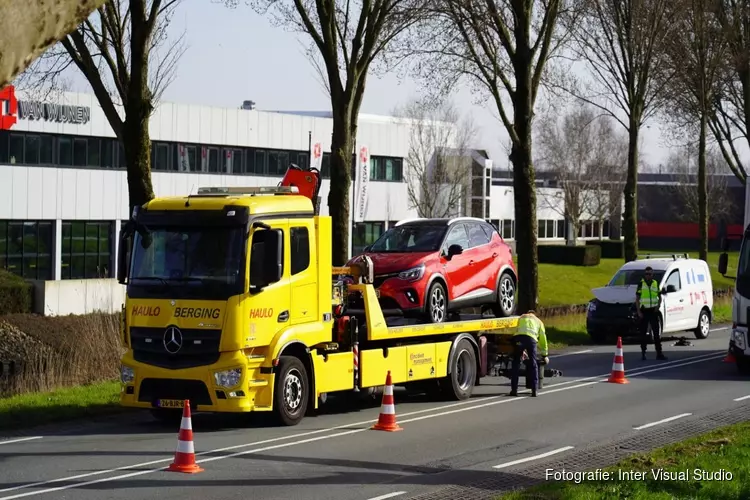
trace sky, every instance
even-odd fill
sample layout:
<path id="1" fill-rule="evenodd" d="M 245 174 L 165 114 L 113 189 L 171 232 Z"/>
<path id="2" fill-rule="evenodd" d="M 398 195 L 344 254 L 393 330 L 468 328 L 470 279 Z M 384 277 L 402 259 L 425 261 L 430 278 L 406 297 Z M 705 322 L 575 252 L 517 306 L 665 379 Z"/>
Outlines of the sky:
<path id="1" fill-rule="evenodd" d="M 253 100 L 258 110 L 330 110 L 330 103 L 316 71 L 304 51 L 310 40 L 308 35 L 291 32 L 287 28 L 274 26 L 270 17 L 258 14 L 241 0 L 236 8 L 227 8 L 222 0 L 187 0 L 177 10 L 169 30 L 175 35 L 185 32 L 186 50 L 179 63 L 174 80 L 161 99 L 168 101 L 225 107 L 239 107 L 244 100 Z M 493 104 L 474 104 L 474 97 L 468 88 L 460 88 L 453 97 L 453 103 L 463 114 L 469 115 L 477 129 L 475 147 L 488 151 L 496 166 L 507 169 L 509 163 L 505 147 L 507 135 L 502 124 L 496 117 Z M 412 80 L 403 81 L 394 75 L 378 76 L 369 74 L 361 113 L 389 115 L 396 107 L 419 95 L 419 86 Z M 642 129 L 641 162 L 655 166 L 665 162 L 670 150 L 663 139 L 659 123 L 653 122 Z M 90 92 L 90 88 L 82 77 L 73 77 L 71 90 Z"/>

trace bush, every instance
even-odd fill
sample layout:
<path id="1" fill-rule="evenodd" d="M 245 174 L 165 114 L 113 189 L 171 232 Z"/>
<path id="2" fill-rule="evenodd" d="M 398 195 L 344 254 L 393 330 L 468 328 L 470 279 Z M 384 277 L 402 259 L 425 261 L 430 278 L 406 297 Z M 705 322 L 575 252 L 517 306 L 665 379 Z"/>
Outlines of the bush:
<path id="1" fill-rule="evenodd" d="M 624 258 L 624 242 L 620 240 L 596 240 L 587 242 L 588 245 L 593 245 L 601 247 L 601 258 L 606 258 L 619 259 Z"/>
<path id="2" fill-rule="evenodd" d="M 543 263 L 582 266 L 595 266 L 599 265 L 601 257 L 601 248 L 596 246 L 538 245 L 538 262 Z"/>
<path id="3" fill-rule="evenodd" d="M 0 397 L 29 392 L 48 391 L 60 388 L 88 384 L 118 378 L 120 358 L 123 352 L 120 336 L 119 314 L 94 313 L 96 314 L 49 317 L 31 314 L 13 314 L 0 318 L 0 361 L 7 363 L 13 362 L 20 368 L 14 377 L 0 377 Z"/>
<path id="4" fill-rule="evenodd" d="M 32 311 L 33 299 L 33 286 L 20 277 L 4 270 L 0 270 L 0 315 L 20 313 L 29 313 Z"/>

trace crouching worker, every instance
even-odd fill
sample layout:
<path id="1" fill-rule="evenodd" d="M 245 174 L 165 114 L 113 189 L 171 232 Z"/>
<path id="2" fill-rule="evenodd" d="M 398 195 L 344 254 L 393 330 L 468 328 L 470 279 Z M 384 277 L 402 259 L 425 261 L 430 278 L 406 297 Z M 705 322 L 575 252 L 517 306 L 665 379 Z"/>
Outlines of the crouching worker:
<path id="1" fill-rule="evenodd" d="M 510 396 L 517 396 L 520 368 L 522 355 L 525 350 L 529 358 L 529 364 L 527 369 L 531 370 L 532 384 L 532 397 L 536 397 L 539 381 L 537 359 L 538 354 L 544 358 L 544 363 L 548 364 L 547 351 L 548 346 L 545 329 L 543 322 L 536 316 L 534 309 L 519 317 L 517 332 L 512 338 L 514 349 L 512 365 L 511 388 Z M 537 354 L 537 346 L 540 352 Z"/>

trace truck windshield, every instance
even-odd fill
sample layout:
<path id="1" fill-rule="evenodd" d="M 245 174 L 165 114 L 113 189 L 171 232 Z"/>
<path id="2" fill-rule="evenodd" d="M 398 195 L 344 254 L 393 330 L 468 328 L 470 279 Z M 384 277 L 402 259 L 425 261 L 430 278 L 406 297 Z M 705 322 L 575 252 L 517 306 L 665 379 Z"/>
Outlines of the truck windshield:
<path id="1" fill-rule="evenodd" d="M 439 249 L 448 226 L 426 225 L 408 225 L 389 229 L 370 247 L 369 252 L 374 253 L 379 253 L 390 252 L 394 253 L 403 252 L 433 252 Z"/>
<path id="2" fill-rule="evenodd" d="M 643 278 L 644 270 L 636 270 L 632 269 L 626 270 L 621 270 L 616 273 L 607 286 L 624 286 L 637 285 Z M 660 270 L 653 270 L 653 278 L 660 284 L 665 272 Z"/>
<path id="3" fill-rule="evenodd" d="M 241 285 L 245 274 L 242 269 L 244 241 L 244 231 L 240 228 L 212 227 L 156 227 L 150 226 L 148 234 L 145 238 L 137 232 L 133 245 L 133 253 L 131 270 L 129 278 L 132 284 L 139 286 L 180 284 L 188 287 L 204 285 Z"/>
<path id="4" fill-rule="evenodd" d="M 736 291 L 744 297 L 750 297 L 750 236 L 746 233 L 742 241 L 738 264 L 736 283 Z"/>

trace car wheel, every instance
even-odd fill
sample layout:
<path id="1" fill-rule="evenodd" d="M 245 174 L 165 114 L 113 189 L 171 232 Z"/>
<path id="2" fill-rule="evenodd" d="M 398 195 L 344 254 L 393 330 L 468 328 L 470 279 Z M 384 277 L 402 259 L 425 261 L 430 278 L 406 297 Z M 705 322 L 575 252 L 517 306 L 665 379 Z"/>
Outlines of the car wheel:
<path id="1" fill-rule="evenodd" d="M 450 373 L 445 379 L 441 380 L 441 386 L 447 398 L 453 400 L 465 400 L 470 398 L 475 384 L 477 373 L 477 361 L 474 349 L 470 342 L 463 338 L 456 346 L 454 355 L 451 361 L 450 367 Z"/>
<path id="2" fill-rule="evenodd" d="M 698 339 L 704 339 L 708 337 L 710 333 L 710 320 L 707 310 L 703 309 L 700 314 L 697 328 L 694 331 L 695 337 Z"/>
<path id="3" fill-rule="evenodd" d="M 290 426 L 296 425 L 302 420 L 306 413 L 309 397 L 308 379 L 306 369 L 301 360 L 292 356 L 281 356 L 278 373 L 276 377 L 274 392 L 274 412 L 277 418 L 283 425 Z"/>
<path id="4" fill-rule="evenodd" d="M 430 287 L 426 299 L 425 311 L 427 320 L 432 323 L 440 323 L 445 322 L 448 312 L 448 300 L 445 287 L 439 281 L 435 281 Z"/>
<path id="5" fill-rule="evenodd" d="M 497 317 L 506 317 L 510 316 L 514 313 L 516 304 L 515 299 L 515 293 L 516 291 L 514 281 L 508 273 L 503 273 L 498 284 L 496 302 L 492 307 L 493 314 Z"/>

